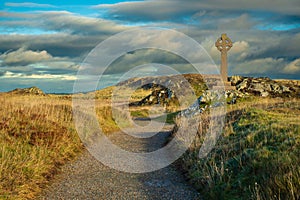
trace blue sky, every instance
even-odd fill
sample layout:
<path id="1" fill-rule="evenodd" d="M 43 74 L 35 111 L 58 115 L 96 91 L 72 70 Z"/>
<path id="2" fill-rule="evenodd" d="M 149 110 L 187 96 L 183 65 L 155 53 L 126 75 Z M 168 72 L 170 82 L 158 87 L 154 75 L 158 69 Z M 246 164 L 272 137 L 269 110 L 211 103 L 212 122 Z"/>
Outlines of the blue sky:
<path id="1" fill-rule="evenodd" d="M 231 0 L 162 0 L 128 1 L 107 0 L 71 1 L 67 0 L 57 1 L 38 0 L 32 1 L 11 0 L 0 2 L 0 91 L 6 91 L 19 87 L 37 86 L 48 92 L 71 92 L 80 65 L 91 50 L 99 43 L 115 34 L 138 27 L 151 26 L 174 29 L 183 33 L 192 38 L 205 48 L 216 64 L 220 62 L 219 53 L 214 46 L 215 40 L 225 31 L 235 44 L 229 53 L 229 74 L 256 75 L 280 78 L 300 79 L 300 0 L 255 0 L 251 1 Z M 159 63 L 179 68 L 185 73 L 191 72 L 190 67 L 179 58 L 171 55 L 153 51 L 142 51 L 140 52 L 131 52 L 114 63 L 107 77 L 117 77 L 129 67 L 143 63 Z"/>

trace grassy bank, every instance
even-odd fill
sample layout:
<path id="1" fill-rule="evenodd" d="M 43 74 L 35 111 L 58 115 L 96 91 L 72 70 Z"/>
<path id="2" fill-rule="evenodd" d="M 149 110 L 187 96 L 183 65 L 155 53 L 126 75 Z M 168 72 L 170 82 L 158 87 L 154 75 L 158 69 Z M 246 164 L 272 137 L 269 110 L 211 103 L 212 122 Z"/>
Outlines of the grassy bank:
<path id="1" fill-rule="evenodd" d="M 27 199 L 34 198 L 41 190 L 54 174 L 58 172 L 60 166 L 73 159 L 80 153 L 83 147 L 73 125 L 71 99 L 63 99 L 53 96 L 16 96 L 2 95 L 0 98 L 0 193 L 0 199 Z M 118 128 L 111 119 L 111 109 L 107 106 L 100 106 L 96 109 L 101 126 L 105 132 L 116 131 Z"/>
<path id="2" fill-rule="evenodd" d="M 193 185 L 195 185 L 205 199 L 288 199 L 295 200 L 300 198 L 300 122 L 300 111 L 299 102 L 297 103 L 286 103 L 281 106 L 275 106 L 267 109 L 251 108 L 247 108 L 243 113 L 238 120 L 227 125 L 224 133 L 218 142 L 214 150 L 204 159 L 199 159 L 198 154 L 203 134 L 199 134 L 199 141 L 183 157 L 181 163 L 189 178 Z"/>

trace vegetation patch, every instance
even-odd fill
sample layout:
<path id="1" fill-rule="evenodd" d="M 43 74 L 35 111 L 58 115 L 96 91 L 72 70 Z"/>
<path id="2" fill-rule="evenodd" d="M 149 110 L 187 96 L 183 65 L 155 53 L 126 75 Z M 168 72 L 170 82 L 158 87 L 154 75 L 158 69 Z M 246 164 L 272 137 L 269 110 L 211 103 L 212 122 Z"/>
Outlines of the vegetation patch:
<path id="1" fill-rule="evenodd" d="M 300 137 L 299 104 L 289 104 L 287 103 L 282 106 L 278 106 L 267 109 L 251 108 L 246 110 L 237 121 L 227 125 L 226 129 L 213 151 L 205 159 L 199 159 L 198 154 L 201 142 L 204 139 L 200 136 L 199 140 L 183 157 L 181 161 L 184 169 L 187 173 L 190 180 L 198 189 L 205 199 L 288 199 L 295 200 L 300 198 Z"/>
<path id="2" fill-rule="evenodd" d="M 68 161 L 75 158 L 82 151 L 83 147 L 74 127 L 72 112 L 72 104 L 71 100 L 64 100 L 59 97 L 51 96 L 40 96 L 0 95 L 0 102 L 1 105 L 0 110 L 0 199 L 33 199 L 45 186 L 53 175 L 57 173 L 60 167 Z M 107 133 L 119 130 L 112 118 L 111 107 L 105 106 L 97 106 L 96 111 L 102 130 Z"/>
<path id="3" fill-rule="evenodd" d="M 166 116 L 160 116 L 155 118 L 154 120 L 160 121 L 161 122 L 165 122 L 171 124 L 175 124 L 175 122 L 176 116 L 181 112 L 179 111 L 175 112 L 166 114 Z"/>

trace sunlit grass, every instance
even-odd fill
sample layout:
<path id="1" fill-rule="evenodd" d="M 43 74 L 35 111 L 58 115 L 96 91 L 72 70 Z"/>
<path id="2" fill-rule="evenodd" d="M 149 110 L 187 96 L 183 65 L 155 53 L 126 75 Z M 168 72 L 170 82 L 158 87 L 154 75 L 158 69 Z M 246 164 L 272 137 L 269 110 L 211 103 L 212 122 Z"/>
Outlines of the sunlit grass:
<path id="1" fill-rule="evenodd" d="M 246 109 L 237 121 L 228 124 L 223 135 L 212 152 L 205 159 L 198 159 L 198 152 L 203 138 L 200 138 L 198 143 L 191 147 L 182 159 L 182 163 L 191 181 L 199 190 L 205 199 L 290 199 L 294 200 L 299 199 L 300 189 L 300 117 L 299 101 L 291 103 L 287 102 L 278 105 L 269 107 L 261 108 L 250 107 Z M 203 137 L 203 133 L 198 136 Z"/>
<path id="2" fill-rule="evenodd" d="M 0 193 L 0 199 L 29 199 L 33 198 L 38 194 L 53 175 L 57 173 L 61 165 L 74 158 L 82 151 L 83 147 L 74 127 L 72 112 L 72 103 L 70 98 L 63 99 L 57 96 L 14 96 L 2 95 L 0 98 Z M 118 126 L 113 122 L 110 106 L 97 106 L 96 111 L 100 125 L 104 132 L 108 133 L 119 130 Z"/>

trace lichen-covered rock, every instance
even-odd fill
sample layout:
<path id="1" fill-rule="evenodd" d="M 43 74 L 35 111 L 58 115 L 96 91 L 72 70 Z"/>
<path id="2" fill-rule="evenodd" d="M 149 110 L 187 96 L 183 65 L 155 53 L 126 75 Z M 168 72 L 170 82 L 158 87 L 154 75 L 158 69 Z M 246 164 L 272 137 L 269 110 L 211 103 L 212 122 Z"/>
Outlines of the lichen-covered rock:
<path id="1" fill-rule="evenodd" d="M 232 76 L 229 80 L 230 80 L 232 85 L 236 86 L 236 89 L 241 92 L 245 93 L 249 93 L 253 95 L 265 97 L 271 96 L 272 97 L 300 97 L 300 85 L 295 84 L 291 84 L 290 80 L 286 82 L 282 81 L 276 81 L 266 77 L 255 78 L 249 77 L 236 76 Z"/>
<path id="2" fill-rule="evenodd" d="M 230 77 L 229 80 L 233 86 L 235 86 L 241 83 L 244 79 L 244 77 L 242 76 L 238 76 L 237 75 Z"/>
<path id="3" fill-rule="evenodd" d="M 243 81 L 237 85 L 236 86 L 237 90 L 242 91 L 248 88 L 249 86 L 249 80 L 247 79 L 243 79 L 245 80 L 241 80 Z"/>
<path id="4" fill-rule="evenodd" d="M 131 103 L 131 105 L 143 106 L 144 105 L 152 105 L 157 104 L 164 105 L 171 101 L 172 100 L 176 100 L 176 98 L 172 91 L 169 89 L 162 86 L 160 86 L 160 89 L 158 89 L 154 90 L 151 94 L 142 99 L 141 101 L 137 102 Z"/>
<path id="5" fill-rule="evenodd" d="M 175 93 L 177 97 L 185 97 L 185 90 L 190 84 L 202 91 L 198 96 L 199 98 L 201 94 L 200 103 L 205 104 L 209 104 L 212 102 L 218 102 L 222 95 L 217 91 L 211 90 L 207 90 L 204 85 L 208 85 L 212 86 L 216 84 L 217 77 L 211 76 L 206 77 L 206 82 L 204 83 L 200 76 L 192 75 L 185 75 L 185 78 L 187 78 L 188 82 L 184 84 L 177 76 L 171 77 L 158 77 L 152 78 L 149 84 L 150 79 L 146 81 L 144 81 L 148 78 L 141 78 L 137 80 L 135 79 L 128 81 L 129 85 L 146 83 L 142 88 L 152 90 L 152 93 L 139 102 L 134 103 L 131 105 L 148 105 L 159 104 L 164 105 L 176 100 Z M 255 78 L 251 77 L 233 76 L 228 79 L 231 81 L 231 85 L 235 86 L 236 90 L 223 91 L 224 93 L 222 98 L 226 99 L 227 103 L 232 104 L 236 103 L 239 98 L 244 98 L 252 95 L 264 97 L 300 97 L 300 84 L 293 84 L 290 82 L 276 81 L 266 77 Z M 165 87 L 166 85 L 171 87 Z"/>

